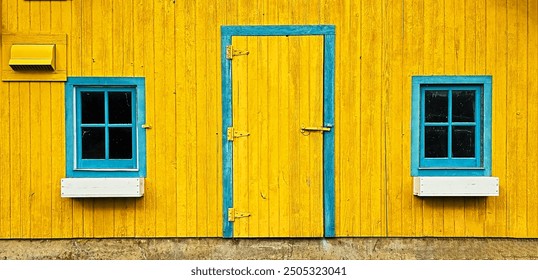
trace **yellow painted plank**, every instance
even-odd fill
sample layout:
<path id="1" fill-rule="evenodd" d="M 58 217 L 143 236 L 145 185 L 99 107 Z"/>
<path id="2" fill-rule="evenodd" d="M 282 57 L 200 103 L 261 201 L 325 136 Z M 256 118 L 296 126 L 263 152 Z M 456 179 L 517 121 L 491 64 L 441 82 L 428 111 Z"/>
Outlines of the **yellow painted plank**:
<path id="1" fill-rule="evenodd" d="M 536 21 L 536 16 L 534 18 L 535 21 L 533 25 L 531 15 L 537 15 L 538 15 L 538 3 L 535 1 L 528 1 L 528 27 L 527 38 L 528 42 L 527 59 L 527 72 L 528 76 L 527 80 L 528 86 L 527 90 L 528 98 L 528 129 L 528 145 L 527 149 L 529 152 L 527 167 L 528 184 L 527 189 L 528 208 L 527 213 L 527 235 L 530 237 L 538 236 L 538 204 L 534 202 L 538 197 L 538 192 L 535 187 L 538 180 L 538 176 L 536 175 L 535 168 L 538 164 L 538 156 L 530 151 L 538 151 L 538 132 L 536 124 L 538 123 L 538 113 L 537 108 L 532 104 L 538 104 L 538 84 L 534 77 L 538 77 L 538 25 Z"/>
<path id="2" fill-rule="evenodd" d="M 302 220 L 300 211 L 302 207 L 301 202 L 300 181 L 300 159 L 301 159 L 299 138 L 297 140 L 296 129 L 301 126 L 300 121 L 299 109 L 300 103 L 299 86 L 298 84 L 300 79 L 299 74 L 299 67 L 297 59 L 299 52 L 298 46 L 299 42 L 298 37 L 290 37 L 288 46 L 289 58 L 288 62 L 282 60 L 282 63 L 288 63 L 289 67 L 288 76 L 289 74 L 288 87 L 289 92 L 288 105 L 288 116 L 289 120 L 287 125 L 289 154 L 288 163 L 289 173 L 289 180 L 290 184 L 288 189 L 290 196 L 289 206 L 290 208 L 290 236 L 300 236 L 304 225 Z M 292 11 L 292 22 L 295 22 L 294 15 Z M 289 9 L 293 10 L 292 5 Z"/>
<path id="3" fill-rule="evenodd" d="M 12 130 L 11 127 L 12 123 L 10 120 L 10 113 L 12 109 L 10 107 L 10 83 L 3 83 L 0 85 L 2 92 L 5 96 L 0 102 L 0 128 L 6 135 L 6 137 L 0 137 L 0 158 L 5 159 L 5 160 L 0 161 L 0 237 L 5 238 L 11 238 L 11 223 L 13 222 L 11 214 L 12 195 L 11 186 L 11 165 L 10 154 L 12 150 L 11 139 L 10 135 Z"/>
<path id="4" fill-rule="evenodd" d="M 292 215 L 290 207 L 291 200 L 289 191 L 291 187 L 290 169 L 288 166 L 290 159 L 290 150 L 289 145 L 284 145 L 284 143 L 289 143 L 290 136 L 287 130 L 289 126 L 289 118 L 288 113 L 290 109 L 289 98 L 290 95 L 288 86 L 289 82 L 289 65 L 287 62 L 290 56 L 288 51 L 290 43 L 289 37 L 282 37 L 278 39 L 279 43 L 279 84 L 279 90 L 278 94 L 279 98 L 279 108 L 278 123 L 280 128 L 279 133 L 280 144 L 278 152 L 279 182 L 279 197 L 280 207 L 279 214 L 280 222 L 279 226 L 280 230 L 280 235 L 289 237 L 292 233 L 291 222 L 292 224 Z M 279 15 L 281 14 L 279 10 Z"/>
<path id="5" fill-rule="evenodd" d="M 89 58 L 91 58 L 91 74 L 94 76 L 103 76 L 105 72 L 104 68 L 106 63 L 105 58 L 106 47 L 107 49 L 111 42 L 105 42 L 106 33 L 106 29 L 109 25 L 107 21 L 106 27 L 102 19 L 104 15 L 104 3 L 106 0 L 91 1 L 91 14 L 89 15 L 91 19 L 91 41 L 87 43 L 89 43 L 91 47 L 91 52 Z M 89 11 L 85 9 L 84 11 Z"/>
<path id="6" fill-rule="evenodd" d="M 20 136 L 19 141 L 21 142 L 20 157 L 20 184 L 19 186 L 21 190 L 21 220 L 20 224 L 22 237 L 31 237 L 31 225 L 33 218 L 31 209 L 35 193 L 32 192 L 31 183 L 31 142 L 30 113 L 31 109 L 30 100 L 30 91 L 33 90 L 30 83 L 20 83 L 19 95 L 20 94 L 19 114 L 20 122 Z"/>
<path id="7" fill-rule="evenodd" d="M 222 145 L 220 134 L 222 130 L 221 111 L 220 90 L 221 86 L 220 71 L 220 54 L 218 51 L 220 47 L 220 35 L 218 31 L 220 26 L 218 19 L 219 12 L 217 2 L 210 2 L 205 9 L 207 16 L 206 20 L 207 24 L 205 32 L 210 39 L 206 41 L 207 72 L 207 84 L 206 88 L 208 97 L 207 112 L 208 145 L 207 178 L 207 236 L 221 236 L 222 228 L 222 197 L 220 193 L 222 189 L 222 176 L 219 175 L 219 169 L 222 164 L 222 156 L 218 148 Z"/>
<path id="8" fill-rule="evenodd" d="M 134 75 L 134 55 L 135 49 L 140 46 L 134 44 L 134 38 L 135 34 L 134 29 L 134 21 L 130 19 L 132 19 L 134 15 L 134 4 L 135 0 L 123 0 L 121 8 L 122 9 L 121 14 L 123 30 L 123 40 L 119 42 L 123 43 L 123 67 L 122 74 L 126 76 Z M 118 15 L 114 15 L 114 17 L 118 17 Z M 117 1 L 114 1 L 115 6 Z"/>
<path id="9" fill-rule="evenodd" d="M 259 232 L 260 212 L 258 208 L 260 193 L 259 189 L 260 185 L 260 139 L 261 132 L 263 128 L 260 127 L 259 110 L 259 106 L 258 77 L 259 73 L 257 71 L 258 59 L 260 58 L 257 46 L 257 37 L 252 36 L 247 38 L 246 49 L 253 54 L 243 58 L 247 59 L 247 66 L 248 71 L 247 76 L 239 76 L 240 82 L 247 82 L 247 92 L 239 95 L 239 98 L 246 98 L 247 113 L 240 115 L 246 119 L 247 124 L 246 129 L 251 135 L 244 139 L 248 142 L 247 157 L 248 172 L 246 175 L 246 195 L 248 196 L 247 209 L 252 215 L 248 220 L 248 236 L 260 236 Z M 236 187 L 241 189 L 241 186 Z"/>
<path id="10" fill-rule="evenodd" d="M 528 109 L 529 105 L 527 101 L 528 97 L 528 86 L 527 81 L 528 77 L 528 53 L 527 49 L 528 23 L 527 17 L 528 13 L 527 5 L 527 1 L 517 1 L 516 5 L 517 15 L 517 24 L 513 26 L 517 35 L 517 39 L 514 43 L 517 47 L 517 53 L 513 58 L 517 63 L 517 78 L 515 82 L 516 104 L 516 120 L 515 125 L 517 130 L 516 147 L 516 152 L 519 159 L 526 158 L 529 152 L 527 149 L 528 125 Z M 528 201 L 527 192 L 528 184 L 527 161 L 523 160 L 518 160 L 514 162 L 517 169 L 517 201 L 516 236 L 527 236 L 528 224 Z M 535 166 L 531 166 L 531 169 Z"/>
<path id="11" fill-rule="evenodd" d="M 176 179 L 176 172 L 177 164 L 175 156 L 176 141 L 175 118 L 176 110 L 175 106 L 176 102 L 175 75 L 175 29 L 173 28 L 175 19 L 174 3 L 167 0 L 164 4 L 164 63 L 161 65 L 164 78 L 164 89 L 166 100 L 165 106 L 161 107 L 165 109 L 164 115 L 164 119 L 166 127 L 165 142 L 166 148 L 165 157 L 166 195 L 166 215 L 167 219 L 166 228 L 166 236 L 177 236 L 177 195 L 175 191 L 177 182 Z"/>
<path id="12" fill-rule="evenodd" d="M 176 36 L 176 46 L 177 50 L 175 59 L 176 75 L 176 132 L 178 141 L 176 141 L 177 181 L 176 189 L 177 197 L 177 228 L 179 236 L 186 236 L 189 227 L 194 227 L 192 222 L 188 221 L 187 214 L 188 202 L 192 200 L 187 194 L 187 167 L 188 141 L 180 139 L 187 139 L 187 133 L 188 129 L 186 112 L 189 106 L 187 94 L 185 94 L 187 86 L 189 81 L 186 75 L 186 39 L 187 41 L 186 21 L 185 17 L 175 16 Z M 186 13 L 186 4 L 177 4 L 176 13 L 180 15 Z"/>
<path id="13" fill-rule="evenodd" d="M 323 136 L 320 132 L 319 135 L 310 135 L 309 140 L 309 148 L 310 160 L 308 173 L 309 175 L 306 182 L 310 195 L 309 201 L 310 207 L 310 231 L 308 236 L 323 236 L 324 221 L 323 215 Z M 320 35 L 308 39 L 308 58 L 305 62 L 308 64 L 302 69 L 309 69 L 307 74 L 309 99 L 310 103 L 309 110 L 309 115 L 310 123 L 316 125 L 323 125 L 323 39 Z"/>
<path id="14" fill-rule="evenodd" d="M 496 17 L 497 9 L 495 5 L 486 5 L 484 11 L 486 15 L 486 21 L 484 22 L 485 28 L 485 56 L 484 71 L 491 74 L 492 76 L 496 78 L 497 68 L 497 63 L 495 55 L 497 49 L 496 46 Z M 496 217 L 498 214 L 495 209 L 496 201 L 500 198 L 496 197 L 494 198 L 489 198 L 486 200 L 485 211 L 485 217 L 484 234 L 488 236 L 497 235 L 496 222 Z M 495 143 L 492 139 L 492 147 L 496 147 Z M 495 98 L 493 98 L 493 106 L 495 106 Z M 494 164 L 492 164 L 492 168 L 496 168 Z"/>
<path id="15" fill-rule="evenodd" d="M 187 116 L 186 123 L 187 128 L 186 132 L 187 146 L 187 156 L 186 160 L 187 168 L 187 179 L 186 184 L 188 204 L 187 207 L 187 221 L 193 221 L 187 224 L 187 236 L 197 236 L 198 224 L 198 209 L 197 176 L 196 172 L 198 167 L 196 151 L 198 146 L 198 139 L 195 128 L 197 129 L 196 116 L 197 112 L 196 99 L 197 101 L 196 92 L 197 88 L 195 84 L 189 81 L 196 81 L 196 40 L 196 31 L 195 26 L 196 22 L 195 13 L 196 8 L 195 3 L 186 3 L 186 11 L 187 16 L 185 18 L 186 32 L 185 36 L 186 40 L 185 50 L 186 50 L 185 59 L 185 79 L 187 87 L 185 92 L 187 99 L 185 111 Z"/>
<path id="16" fill-rule="evenodd" d="M 51 108 L 51 100 L 52 90 L 51 83 L 40 83 L 40 90 L 39 94 L 41 99 L 38 105 L 39 107 L 41 121 L 40 137 L 39 135 L 41 145 L 35 145 L 40 149 L 41 157 L 41 162 L 37 162 L 37 157 L 32 159 L 36 161 L 36 165 L 40 165 L 41 173 L 41 180 L 36 182 L 36 184 L 40 184 L 40 190 L 41 194 L 40 201 L 41 229 L 41 236 L 48 238 L 52 237 L 52 199 L 54 196 L 58 197 L 58 193 L 52 193 L 53 186 L 51 165 L 52 153 L 52 145 L 51 141 L 52 137 L 51 130 L 52 123 Z M 55 184 L 59 184 L 57 180 Z"/>
<path id="17" fill-rule="evenodd" d="M 381 165 L 381 110 L 382 106 L 379 91 L 381 83 L 380 75 L 374 73 L 381 73 L 381 41 L 377 34 L 378 28 L 381 24 L 380 19 L 380 6 L 363 7 L 362 22 L 363 29 L 362 36 L 362 64 L 370 70 L 361 73 L 361 78 L 363 82 L 361 85 L 361 133 L 362 137 L 361 150 L 361 198 L 363 203 L 361 203 L 361 234 L 366 235 L 379 235 L 381 232 L 381 186 L 382 182 L 381 177 L 382 170 Z"/>
<path id="18" fill-rule="evenodd" d="M 7 13 L 9 6 L 10 1 L 1 1 L 0 6 L 0 18 L 3 28 L 9 29 L 8 26 L 9 26 L 9 22 L 8 18 Z"/>
<path id="19" fill-rule="evenodd" d="M 299 154 L 299 172 L 298 176 L 299 182 L 298 186 L 293 188 L 298 190 L 298 196 L 300 197 L 299 210 L 300 220 L 302 221 L 300 235 L 303 236 L 308 236 L 312 234 L 313 226 L 310 219 L 310 198 L 310 183 L 314 188 L 317 183 L 310 172 L 310 165 L 312 162 L 312 158 L 316 154 L 310 154 L 310 141 L 316 138 L 320 141 L 316 134 L 305 137 L 299 137 L 298 142 L 299 146 L 297 150 Z M 307 41 L 297 37 L 297 47 L 298 54 L 296 59 L 298 64 L 297 82 L 298 102 L 298 123 L 299 127 L 305 125 L 314 126 L 323 124 L 313 123 L 310 117 L 310 110 L 309 77 L 308 59 L 310 55 Z M 292 133 L 297 133 L 297 127 L 293 127 Z"/>
<path id="20" fill-rule="evenodd" d="M 186 161 L 188 173 L 186 185 L 187 193 L 187 222 L 187 236 L 196 236 L 198 231 L 197 222 L 198 224 L 197 211 L 198 207 L 197 180 L 196 174 L 197 166 L 197 162 L 196 151 L 198 140 L 196 136 L 196 131 L 192 129 L 187 129 L 185 139 L 193 139 L 187 142 Z M 196 81 L 196 53 L 195 49 L 196 45 L 196 31 L 195 27 L 196 19 L 194 16 L 196 7 L 194 3 L 186 3 L 185 7 L 187 15 L 185 18 L 186 33 L 185 35 L 186 43 L 185 78 L 186 81 Z M 187 128 L 196 127 L 196 119 L 197 107 L 194 101 L 196 98 L 196 85 L 192 83 L 187 82 L 187 86 L 186 95 L 187 99 L 185 111 L 187 116 L 186 124 Z"/>
<path id="21" fill-rule="evenodd" d="M 517 3 L 513 0 L 507 2 L 507 69 L 507 85 L 506 89 L 507 95 L 507 121 L 510 125 L 507 126 L 507 162 L 514 163 L 519 161 L 517 145 L 518 131 L 516 123 L 517 123 L 517 94 L 507 94 L 514 93 L 518 90 L 517 84 L 517 80 L 511 77 L 518 77 L 517 58 Z M 508 235 L 514 237 L 521 236 L 520 227 L 520 219 L 521 211 L 520 202 L 518 201 L 519 195 L 518 179 L 519 175 L 517 168 L 517 164 L 508 164 L 506 177 L 507 181 L 506 187 L 509 191 L 508 196 L 509 214 Z"/>
<path id="22" fill-rule="evenodd" d="M 360 231 L 360 184 L 355 183 L 360 181 L 360 161 L 360 141 L 354 141 L 360 138 L 360 101 L 361 97 L 360 92 L 361 81 L 360 76 L 361 69 L 360 64 L 360 59 L 350 59 L 336 71 L 344 73 L 352 73 L 349 78 L 340 79 L 342 91 L 335 96 L 337 106 L 336 115 L 337 124 L 335 131 L 336 146 L 335 151 L 338 159 L 335 164 L 335 170 L 341 170 L 335 174 L 336 186 L 337 209 L 336 213 L 337 221 L 336 228 L 338 235 L 347 236 L 359 235 Z M 347 1 L 344 7 L 348 10 L 343 18 L 343 27 L 337 34 L 337 39 L 350 38 L 346 43 L 342 43 L 336 53 L 338 60 L 346 56 L 351 55 L 356 58 L 361 56 L 360 41 L 360 3 L 352 1 L 351 7 Z M 352 20 L 352 14 L 357 16 Z"/>
<path id="23" fill-rule="evenodd" d="M 20 83 L 9 83 L 9 97 L 10 109 L 9 113 L 10 125 L 10 178 L 11 210 L 10 208 L 11 233 L 10 238 L 19 238 L 23 237 L 21 229 L 22 218 L 21 211 L 21 147 L 20 104 Z"/>
<path id="24" fill-rule="evenodd" d="M 424 52 L 423 47 L 419 45 L 424 42 L 421 35 L 424 31 L 425 28 L 421 19 L 423 16 L 424 6 L 421 1 L 413 0 L 412 3 L 412 27 L 414 32 L 412 33 L 411 40 L 418 43 L 413 46 L 411 56 L 409 61 L 413 66 L 411 71 L 413 75 L 419 75 L 424 74 Z M 426 215 L 431 215 L 428 207 L 424 201 L 418 198 L 414 197 L 413 204 L 413 209 L 415 216 L 415 234 L 420 236 L 425 235 L 429 235 L 429 229 L 425 224 L 427 220 L 423 217 Z"/>
<path id="25" fill-rule="evenodd" d="M 279 113 L 281 109 L 279 105 L 279 63 L 280 59 L 279 44 L 282 38 L 276 38 L 268 37 L 268 48 L 265 54 L 271 59 L 267 59 L 265 71 L 267 71 L 267 130 L 271 132 L 268 136 L 267 145 L 268 170 L 267 175 L 268 192 L 267 196 L 268 204 L 268 220 L 269 228 L 268 235 L 273 236 L 277 236 L 281 234 L 281 225 L 280 200 L 279 193 L 280 189 L 279 180 L 280 175 L 279 168 L 279 159 L 280 141 L 275 141 L 275 139 L 279 139 L 281 134 L 279 119 Z"/>
<path id="26" fill-rule="evenodd" d="M 387 2 L 387 7 L 391 20 L 389 29 L 390 38 L 390 65 L 389 94 L 388 112 L 386 125 L 388 126 L 387 139 L 388 144 L 386 153 L 391 151 L 385 163 L 388 165 L 387 212 L 387 231 L 389 236 L 402 236 L 403 232 L 402 223 L 404 194 L 402 181 L 404 176 L 408 174 L 405 162 L 402 153 L 405 148 L 402 144 L 403 126 L 404 121 L 403 116 L 409 115 L 409 109 L 402 111 L 403 99 L 407 98 L 402 89 L 403 77 L 403 48 L 402 44 L 403 32 L 403 6 L 398 4 L 396 0 Z"/>
<path id="27" fill-rule="evenodd" d="M 268 54 L 268 44 L 270 39 L 266 37 L 260 37 L 253 41 L 257 46 L 255 50 L 258 57 L 257 62 L 257 91 L 258 123 L 259 131 L 257 137 L 259 143 L 258 147 L 259 165 L 258 175 L 259 181 L 257 198 L 259 217 L 258 226 L 259 236 L 269 236 L 270 225 L 269 223 L 270 215 L 269 209 L 270 205 L 268 201 L 272 198 L 269 195 L 269 183 L 270 179 L 269 174 L 270 167 L 269 162 L 271 150 L 269 148 L 269 141 L 270 134 L 275 133 L 277 130 L 270 130 L 268 117 L 270 110 L 274 110 L 278 108 L 269 108 L 268 86 L 269 88 L 268 80 L 269 70 L 267 66 L 271 58 Z"/>
<path id="28" fill-rule="evenodd" d="M 154 5 L 153 1 L 143 1 L 141 7 L 142 10 L 140 16 L 142 25 L 141 27 L 143 36 L 140 40 L 143 46 L 143 61 L 141 61 L 146 79 L 146 123 L 152 125 L 153 129 L 146 131 L 147 177 L 145 184 L 144 204 L 145 218 L 142 231 L 146 237 L 157 237 L 157 209 L 159 201 L 157 200 L 158 188 L 157 167 L 158 169 L 156 148 L 158 129 L 158 124 L 156 121 L 156 113 L 160 111 L 156 104 L 156 92 L 155 88 L 156 84 L 155 78 L 156 74 L 155 59 L 155 52 L 156 48 L 154 44 L 155 39 L 155 35 L 153 31 L 155 20 L 153 15 Z"/>
<path id="29" fill-rule="evenodd" d="M 205 25 L 207 20 L 206 9 L 206 5 L 198 2 L 194 8 L 196 12 L 195 45 L 196 54 L 195 59 L 196 73 L 195 77 L 196 83 L 196 87 L 195 91 L 196 97 L 196 121 L 193 123 L 196 128 L 196 138 L 197 140 L 196 153 L 197 201 L 197 217 L 196 222 L 197 232 L 197 236 L 207 236 L 208 211 L 208 182 L 207 178 L 209 175 L 207 171 L 208 159 L 209 134 L 207 122 L 208 118 L 207 62 L 207 45 L 203 39 L 208 34 Z"/>
<path id="30" fill-rule="evenodd" d="M 165 33 L 164 28 L 155 28 L 155 26 L 161 27 L 165 27 L 165 18 L 164 3 L 160 1 L 155 1 L 153 11 L 154 26 L 152 30 L 154 34 L 154 69 L 155 73 L 154 82 L 154 88 L 155 92 L 154 99 L 156 110 L 154 120 L 155 145 L 156 161 L 155 185 L 159 186 L 156 190 L 156 225 L 156 236 L 167 236 L 168 216 L 167 218 L 169 206 L 168 199 L 172 186 L 168 180 L 167 173 L 169 162 L 167 162 L 166 147 L 167 132 L 166 115 L 167 102 L 170 95 L 173 95 L 172 89 L 165 87 L 166 80 L 165 77 L 167 69 L 165 69 L 165 50 Z"/>
<path id="31" fill-rule="evenodd" d="M 28 133 L 25 137 L 29 138 L 29 145 L 28 149 L 29 157 L 28 166 L 30 178 L 29 184 L 29 192 L 28 194 L 30 203 L 29 207 L 30 215 L 30 231 L 31 237 L 42 237 L 43 224 L 41 220 L 45 213 L 42 208 L 41 202 L 43 194 L 41 159 L 43 156 L 43 152 L 40 145 L 42 136 L 41 130 L 42 110 L 46 110 L 45 108 L 41 109 L 41 96 L 46 94 L 40 87 L 40 83 L 30 83 L 29 108 L 28 112 L 29 116 L 29 122 Z"/>
<path id="32" fill-rule="evenodd" d="M 507 86 L 507 59 L 506 55 L 507 47 L 507 38 L 506 1 L 496 1 L 495 6 L 495 36 L 494 36 L 496 52 L 492 54 L 495 58 L 496 66 L 493 73 L 495 80 L 493 84 L 492 108 L 495 113 L 493 118 L 492 141 L 492 159 L 492 174 L 500 178 L 499 196 L 495 201 L 495 214 L 496 236 L 508 236 L 508 212 L 507 201 L 509 192 L 506 181 L 507 179 Z M 490 9 L 490 5 L 487 12 L 491 16 Z"/>

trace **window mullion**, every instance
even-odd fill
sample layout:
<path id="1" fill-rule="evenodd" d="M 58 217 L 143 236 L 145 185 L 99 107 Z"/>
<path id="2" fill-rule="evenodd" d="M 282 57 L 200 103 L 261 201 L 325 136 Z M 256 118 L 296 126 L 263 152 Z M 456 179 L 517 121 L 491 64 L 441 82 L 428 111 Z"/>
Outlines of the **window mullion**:
<path id="1" fill-rule="evenodd" d="M 481 160 L 482 158 L 482 152 L 483 142 L 482 144 L 483 134 L 481 125 L 482 119 L 483 121 L 482 114 L 482 91 L 479 87 L 475 92 L 475 155 L 477 166 L 482 166 Z"/>
<path id="2" fill-rule="evenodd" d="M 448 89 L 448 135 L 448 140 L 447 144 L 448 152 L 447 157 L 448 155 L 448 159 L 452 159 L 452 104 L 452 89 Z"/>
<path id="3" fill-rule="evenodd" d="M 108 160 L 109 160 L 109 153 L 110 155 L 109 148 L 109 104 L 108 91 L 107 89 L 104 93 L 104 103 L 105 109 L 104 107 L 105 119 L 105 159 Z"/>

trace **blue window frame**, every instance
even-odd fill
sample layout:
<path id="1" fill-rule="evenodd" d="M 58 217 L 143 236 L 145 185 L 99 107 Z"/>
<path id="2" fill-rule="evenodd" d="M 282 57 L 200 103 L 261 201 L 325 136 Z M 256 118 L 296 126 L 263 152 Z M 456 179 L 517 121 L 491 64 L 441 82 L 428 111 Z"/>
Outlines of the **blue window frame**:
<path id="1" fill-rule="evenodd" d="M 491 176 L 491 76 L 414 76 L 412 80 L 412 148 L 411 176 Z"/>
<path id="2" fill-rule="evenodd" d="M 145 121 L 145 85 L 144 78 L 83 77 L 69 77 L 66 83 L 66 143 L 67 177 L 146 177 L 146 170 L 145 131 L 142 127 Z"/>

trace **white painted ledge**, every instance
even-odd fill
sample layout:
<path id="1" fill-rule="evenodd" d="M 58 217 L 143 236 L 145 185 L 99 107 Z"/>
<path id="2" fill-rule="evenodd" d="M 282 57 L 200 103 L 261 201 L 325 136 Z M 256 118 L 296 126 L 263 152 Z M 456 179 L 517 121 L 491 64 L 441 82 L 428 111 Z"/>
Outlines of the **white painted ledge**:
<path id="1" fill-rule="evenodd" d="M 440 197 L 447 196 L 445 197 L 456 196 L 499 196 L 499 179 L 496 177 L 448 177 L 414 177 L 414 193 L 416 196 L 427 197 L 436 196 Z"/>
<path id="2" fill-rule="evenodd" d="M 74 198 L 108 197 L 142 197 L 144 194 L 144 178 L 63 178 L 61 181 L 61 197 Z"/>

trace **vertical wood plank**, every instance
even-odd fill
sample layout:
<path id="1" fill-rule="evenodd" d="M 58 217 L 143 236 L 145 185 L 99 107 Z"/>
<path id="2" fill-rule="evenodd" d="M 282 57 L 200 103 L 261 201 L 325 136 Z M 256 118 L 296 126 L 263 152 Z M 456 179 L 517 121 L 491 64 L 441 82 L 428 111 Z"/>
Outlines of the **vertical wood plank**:
<path id="1" fill-rule="evenodd" d="M 206 5 L 198 2 L 194 8 L 196 17 L 195 20 L 195 47 L 196 52 L 195 57 L 195 73 L 196 87 L 195 91 L 196 97 L 196 118 L 194 124 L 197 129 L 196 134 L 197 143 L 196 150 L 196 172 L 197 212 L 196 227 L 198 236 L 207 236 L 208 210 L 208 174 L 207 170 L 208 166 L 208 160 L 209 132 L 207 123 L 208 119 L 208 114 L 207 110 L 208 106 L 207 73 L 207 45 L 204 39 L 207 34 L 206 24 L 207 18 L 206 9 Z"/>
<path id="2" fill-rule="evenodd" d="M 175 16 L 175 4 L 171 1 L 164 1 L 164 63 L 161 65 L 164 78 L 164 90 L 166 98 L 164 118 L 166 127 L 165 142 L 165 154 L 166 194 L 166 202 L 167 212 L 166 236 L 177 236 L 177 200 L 176 187 L 177 183 L 176 176 L 177 161 L 175 156 L 176 152 L 176 127 L 175 123 L 176 105 L 176 98 L 177 94 L 175 86 L 176 83 L 175 78 L 175 30 L 174 26 Z"/>
<path id="3" fill-rule="evenodd" d="M 527 1 L 520 0 L 516 2 L 517 12 L 517 24 L 514 26 L 517 39 L 515 44 L 517 47 L 515 58 L 517 62 L 516 68 L 517 74 L 515 81 L 516 103 L 515 108 L 517 136 L 516 141 L 516 152 L 519 158 L 526 158 L 528 154 L 527 145 L 528 129 L 527 125 L 528 121 L 528 80 L 527 41 L 528 32 L 527 11 Z M 517 192 L 516 197 L 517 201 L 516 236 L 527 236 L 528 224 L 527 225 L 528 209 L 527 187 L 528 188 L 527 160 L 517 160 L 515 165 L 517 169 Z"/>
<path id="4" fill-rule="evenodd" d="M 156 155 L 155 170 L 155 186 L 159 186 L 156 190 L 156 211 L 155 216 L 156 222 L 155 226 L 156 236 L 167 236 L 168 217 L 167 216 L 170 205 L 168 205 L 168 195 L 172 186 L 168 180 L 167 173 L 169 162 L 167 162 L 166 145 L 167 132 L 166 119 L 167 100 L 169 96 L 173 94 L 171 89 L 165 87 L 165 71 L 165 39 L 165 13 L 163 1 L 154 1 L 153 15 L 154 21 L 151 31 L 154 35 L 154 69 L 155 73 L 154 80 L 154 102 L 156 110 L 154 115 L 155 151 Z"/>
<path id="5" fill-rule="evenodd" d="M 175 16 L 176 36 L 176 54 L 175 59 L 176 79 L 176 135 L 177 139 L 176 143 L 177 179 L 176 194 L 177 192 L 177 228 L 179 236 L 187 236 L 188 229 L 193 227 L 192 221 L 189 221 L 187 215 L 187 209 L 192 198 L 188 196 L 187 191 L 188 186 L 187 177 L 188 166 L 187 164 L 188 142 L 187 133 L 188 129 L 187 120 L 187 115 L 186 111 L 189 105 L 189 101 L 186 92 L 189 81 L 186 76 L 186 41 L 188 40 L 187 33 L 186 19 L 182 16 Z M 181 15 L 186 14 L 186 4 L 176 4 L 176 14 Z"/>
<path id="6" fill-rule="evenodd" d="M 145 236 L 152 237 L 158 236 L 157 223 L 157 207 L 160 202 L 157 197 L 161 190 L 157 187 L 159 182 L 157 175 L 158 164 L 156 147 L 158 130 L 158 125 L 160 125 L 156 120 L 156 114 L 161 110 L 157 107 L 156 92 L 156 79 L 155 52 L 156 52 L 154 27 L 156 21 L 154 15 L 154 1 L 144 1 L 139 5 L 142 5 L 141 22 L 145 24 L 142 25 L 143 59 L 143 66 L 146 79 L 146 122 L 154 127 L 151 131 L 147 131 L 147 151 L 147 182 L 145 192 L 145 223 L 144 228 Z"/>
<path id="7" fill-rule="evenodd" d="M 196 96 L 197 85 L 189 81 L 196 81 L 196 40 L 195 42 L 196 34 L 195 24 L 196 22 L 195 11 L 196 7 L 194 3 L 185 2 L 185 11 L 187 15 L 185 18 L 186 31 L 185 38 L 186 36 L 185 48 L 186 52 L 185 71 L 185 78 L 187 86 L 186 94 L 187 100 L 185 110 L 187 118 L 186 123 L 188 129 L 186 130 L 187 152 L 186 156 L 187 172 L 187 179 L 186 183 L 188 204 L 187 207 L 187 220 L 192 222 L 188 224 L 187 232 L 187 236 L 197 236 L 198 230 L 198 215 L 197 211 L 198 205 L 197 172 L 198 165 L 196 152 L 198 145 L 198 138 L 196 132 L 193 128 L 197 129 L 196 116 L 197 115 Z"/>
<path id="8" fill-rule="evenodd" d="M 12 152 L 11 137 L 12 136 L 0 137 L 0 158 L 5 159 L 0 162 L 0 236 L 3 238 L 11 238 L 11 224 L 14 218 L 11 214 L 12 210 L 13 196 L 11 188 L 12 161 L 10 156 Z M 10 99 L 10 88 L 9 83 L 2 83 L 1 85 L 2 93 L 6 95 L 0 102 L 0 128 L 7 135 L 11 135 L 12 131 L 11 127 L 12 123 L 10 116 L 12 103 Z M 5 10 L 5 5 L 2 9 Z"/>
<path id="9" fill-rule="evenodd" d="M 538 77 L 538 3 L 535 1 L 528 1 L 528 19 L 527 62 L 527 78 L 528 88 L 527 92 L 528 96 L 528 137 L 527 150 L 529 153 L 527 167 L 528 184 L 527 189 L 528 208 L 527 225 L 527 236 L 538 236 L 538 204 L 534 202 L 538 201 L 538 190 L 536 189 L 538 178 L 534 168 L 538 165 L 538 155 L 531 151 L 538 151 L 538 128 L 536 124 L 538 123 L 538 111 L 535 104 L 538 104 L 538 83 L 534 77 Z"/>
<path id="10" fill-rule="evenodd" d="M 43 193 L 41 181 L 42 177 L 42 171 L 40 163 L 42 156 L 42 152 L 40 148 L 40 138 L 44 136 L 41 133 L 41 122 L 42 118 L 41 113 L 41 97 L 43 92 L 41 90 L 40 83 L 30 83 L 29 99 L 29 103 L 27 108 L 29 121 L 28 134 L 23 138 L 28 138 L 29 142 L 28 151 L 28 162 L 29 173 L 27 177 L 29 179 L 28 183 L 29 191 L 28 195 L 29 199 L 30 229 L 31 237 L 41 237 L 43 228 L 41 219 L 43 210 L 41 205 L 42 195 Z"/>

